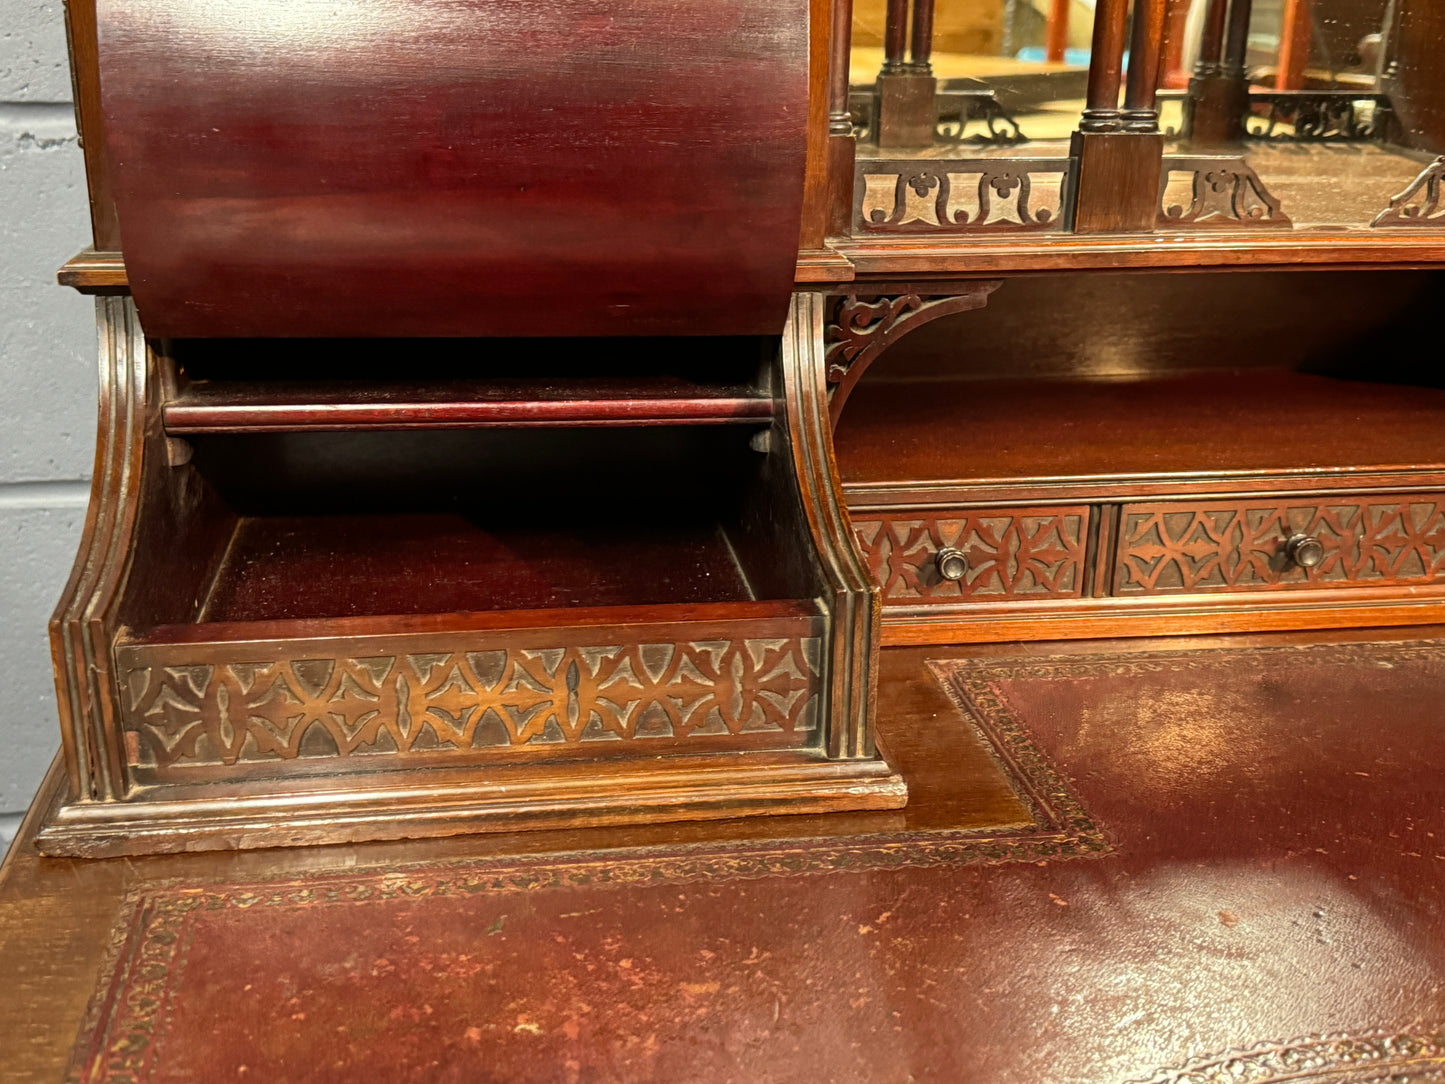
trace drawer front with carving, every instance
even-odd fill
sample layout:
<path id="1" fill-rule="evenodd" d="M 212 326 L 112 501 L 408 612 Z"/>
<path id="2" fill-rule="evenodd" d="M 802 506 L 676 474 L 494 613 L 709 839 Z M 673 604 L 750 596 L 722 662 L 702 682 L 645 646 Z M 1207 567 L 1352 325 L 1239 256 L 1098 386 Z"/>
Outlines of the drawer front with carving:
<path id="1" fill-rule="evenodd" d="M 853 516 L 854 526 L 869 569 L 883 590 L 884 604 L 939 604 L 1017 599 L 1076 598 L 1082 596 L 1089 510 L 1086 506 L 994 509 L 963 509 L 930 516 L 903 512 L 894 517 L 864 513 Z"/>
<path id="2" fill-rule="evenodd" d="M 1125 505 L 1122 511 L 1113 586 L 1115 596 L 1292 588 L 1381 587 L 1445 582 L 1445 492 L 1385 497 L 1335 497 L 1216 502 L 1201 504 L 1168 503 Z"/>

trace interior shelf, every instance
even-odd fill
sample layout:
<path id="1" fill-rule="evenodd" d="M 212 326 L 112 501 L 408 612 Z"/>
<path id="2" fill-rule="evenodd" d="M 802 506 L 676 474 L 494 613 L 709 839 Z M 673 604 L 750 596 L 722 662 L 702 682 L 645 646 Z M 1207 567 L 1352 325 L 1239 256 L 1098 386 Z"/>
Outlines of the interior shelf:
<path id="1" fill-rule="evenodd" d="M 1445 471 L 1445 388 L 1371 382 L 1292 371 L 1252 369 L 1149 377 L 1135 380 L 938 380 L 911 382 L 863 381 L 850 399 L 836 437 L 840 469 L 848 488 L 983 482 L 1029 482 L 1282 474 L 1315 475 L 1385 471 Z"/>
<path id="2" fill-rule="evenodd" d="M 242 516 L 237 523 L 198 619 L 204 623 L 635 605 L 698 604 L 753 601 L 753 592 L 721 528 L 716 523 L 598 523 L 550 528 L 488 524 L 481 517 L 455 514 Z"/>

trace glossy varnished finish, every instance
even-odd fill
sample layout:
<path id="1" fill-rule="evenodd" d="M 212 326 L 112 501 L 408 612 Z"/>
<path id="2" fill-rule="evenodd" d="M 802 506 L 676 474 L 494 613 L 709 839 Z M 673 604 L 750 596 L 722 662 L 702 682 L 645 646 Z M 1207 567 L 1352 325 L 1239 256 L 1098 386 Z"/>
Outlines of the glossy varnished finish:
<path id="1" fill-rule="evenodd" d="M 148 333 L 160 335 L 491 335 L 779 332 L 784 320 L 800 229 L 808 105 L 809 21 L 807 0 L 615 4 L 583 0 L 516 0 L 435 5 L 406 0 L 367 5 L 344 17 L 324 3 L 266 0 L 237 6 L 162 0 L 99 0 L 99 67 L 127 271 Z"/>
<path id="2" fill-rule="evenodd" d="M 641 847 L 804 838 L 847 839 L 906 830 L 1015 830 L 1029 822 L 1029 815 L 981 742 L 954 726 L 936 726 L 956 710 L 925 668 L 923 656 L 911 652 L 884 655 L 881 685 L 885 709 L 881 722 L 890 754 L 906 774 L 912 799 L 907 809 L 817 816 L 611 827 L 604 830 L 539 831 L 433 840 L 110 860 L 39 859 L 30 841 L 40 822 L 41 806 L 34 810 L 0 874 L 0 966 L 12 979 L 12 996 L 0 1000 L 0 1034 L 7 1035 L 6 1081 L 50 1084 L 61 1076 L 110 943 L 110 929 L 128 892 L 155 879 L 248 879 L 316 873 L 339 867 L 383 868 L 422 861 L 541 856 Z M 46 784 L 48 793 L 65 787 L 58 769 Z"/>
<path id="3" fill-rule="evenodd" d="M 345 1072 L 466 1079 L 484 1071 L 519 1080 L 595 1080 L 840 1079 L 978 1080 L 1011 1084 L 1300 1078 L 1299 1064 L 1346 1079 L 1349 1068 L 1396 1074 L 1439 1066 L 1445 960 L 1441 929 L 1439 666 L 1440 644 L 1418 634 L 1377 644 L 1268 639 L 1037 646 L 885 655 L 884 699 L 911 749 L 899 752 L 920 797 L 936 793 L 915 768 L 951 789 L 994 794 L 996 803 L 851 817 L 462 840 L 93 863 L 11 857 L 0 890 L 3 959 L 17 995 L 0 1004 L 12 1079 L 48 1081 L 62 1077 L 127 891 L 166 901 L 256 894 L 249 904 L 200 909 L 185 967 L 166 966 L 187 995 L 151 1015 L 172 1025 L 140 1037 L 160 1080 L 216 1077 L 219 1066 Z M 820 876 L 706 874 L 587 885 L 546 880 L 547 859 L 589 857 L 598 873 L 640 869 L 628 846 L 684 855 L 722 840 L 813 839 L 846 821 L 857 842 L 932 810 L 938 824 L 973 825 L 985 839 L 1019 828 L 1020 803 L 1003 798 L 981 742 L 941 743 L 963 721 L 924 668 L 934 658 L 995 728 L 1015 724 L 1108 841 L 1093 857 L 856 868 Z M 530 862 L 509 885 L 486 879 L 464 894 L 429 890 L 441 878 L 465 884 L 467 865 L 510 856 Z M 365 893 L 328 904 L 331 886 Z"/>
<path id="4" fill-rule="evenodd" d="M 759 356 L 755 340 L 726 340 L 737 357 L 716 370 L 759 371 L 749 386 L 769 426 L 753 434 L 715 426 L 586 428 L 564 435 L 487 430 L 463 435 L 491 442 L 447 444 L 454 434 L 353 432 L 351 442 L 327 446 L 335 434 L 211 434 L 195 446 L 165 435 L 160 421 L 186 375 L 142 338 L 128 301 L 100 302 L 105 393 L 92 521 L 52 631 L 70 783 L 37 837 L 48 853 L 93 856 L 767 814 L 901 808 L 907 789 L 876 747 L 873 731 L 878 624 L 877 591 L 854 553 L 829 441 L 821 309 L 813 296 L 797 298 L 780 351 Z M 336 360 L 249 343 L 231 351 L 175 345 L 185 372 L 257 376 L 252 403 L 265 404 L 267 365 L 323 372 Z M 647 518 L 607 487 L 578 480 L 633 477 L 651 490 Z M 364 358 L 416 348 L 403 342 L 340 355 L 364 369 Z M 521 514 L 554 487 L 559 507 Z M 367 398 L 359 370 L 343 385 Z M 515 365 L 543 365 L 536 350 Z"/>

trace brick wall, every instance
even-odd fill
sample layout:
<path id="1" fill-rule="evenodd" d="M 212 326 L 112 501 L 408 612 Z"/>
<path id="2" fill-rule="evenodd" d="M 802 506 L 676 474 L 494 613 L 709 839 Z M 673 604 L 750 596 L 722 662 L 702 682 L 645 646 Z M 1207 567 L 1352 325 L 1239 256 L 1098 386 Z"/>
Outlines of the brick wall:
<path id="1" fill-rule="evenodd" d="M 83 165 L 75 134 L 61 0 L 0 0 L 0 395 L 5 403 L 0 431 L 0 657 L 4 662 L 0 693 L 0 839 L 12 833 L 59 744 L 45 622 L 69 572 L 84 514 L 94 451 L 95 417 L 95 338 L 93 302 L 54 283 L 55 268 L 89 241 Z"/>

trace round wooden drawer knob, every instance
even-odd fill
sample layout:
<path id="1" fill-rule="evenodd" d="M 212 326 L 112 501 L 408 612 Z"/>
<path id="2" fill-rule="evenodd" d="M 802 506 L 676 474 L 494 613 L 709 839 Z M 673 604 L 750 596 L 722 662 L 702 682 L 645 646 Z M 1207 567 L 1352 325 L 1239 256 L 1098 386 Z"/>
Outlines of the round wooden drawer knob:
<path id="1" fill-rule="evenodd" d="M 957 581 L 962 580 L 968 570 L 967 558 L 964 552 L 952 547 L 944 547 L 937 551 L 935 561 L 938 572 L 943 579 L 950 581 Z"/>
<path id="2" fill-rule="evenodd" d="M 1301 534 L 1290 537 L 1285 544 L 1285 554 L 1292 563 L 1302 568 L 1309 569 L 1321 564 L 1325 555 L 1324 547 L 1318 539 L 1309 535 Z"/>

